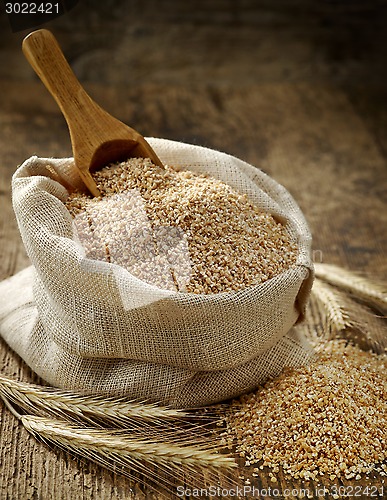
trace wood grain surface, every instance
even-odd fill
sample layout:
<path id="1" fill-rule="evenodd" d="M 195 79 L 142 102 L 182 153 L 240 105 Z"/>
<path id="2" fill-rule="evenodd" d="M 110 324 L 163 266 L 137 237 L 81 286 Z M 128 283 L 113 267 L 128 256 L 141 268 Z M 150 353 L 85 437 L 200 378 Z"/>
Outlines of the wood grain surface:
<path id="1" fill-rule="evenodd" d="M 69 14 L 45 26 L 55 33 L 76 73 L 92 98 L 109 112 L 144 135 L 169 138 L 220 149 L 258 166 L 285 186 L 293 195 L 303 210 L 313 232 L 315 260 L 340 265 L 387 281 L 387 129 L 386 2 L 293 2 L 254 2 L 200 1 L 195 8 L 170 0 L 156 10 L 157 2 L 103 2 L 93 8 L 91 0 L 83 2 Z M 28 264 L 11 205 L 10 179 L 18 164 L 31 155 L 62 157 L 71 156 L 71 147 L 66 124 L 55 103 L 33 73 L 21 54 L 20 43 L 26 32 L 11 34 L 5 15 L 0 18 L 0 279 L 10 276 Z M 2 405 L 0 411 L 0 500 L 142 499 L 160 498 L 150 490 L 88 462 L 84 462 L 35 441 Z M 27 381 L 39 381 L 23 361 L 0 341 L 0 365 L 3 374 Z M 375 485 L 387 492 L 384 478 L 372 475 L 357 482 L 321 479 L 321 485 Z M 318 483 L 290 481 L 279 474 L 276 489 L 309 487 L 315 498 L 332 498 L 315 492 Z M 256 487 L 274 487 L 264 469 L 254 483 Z"/>

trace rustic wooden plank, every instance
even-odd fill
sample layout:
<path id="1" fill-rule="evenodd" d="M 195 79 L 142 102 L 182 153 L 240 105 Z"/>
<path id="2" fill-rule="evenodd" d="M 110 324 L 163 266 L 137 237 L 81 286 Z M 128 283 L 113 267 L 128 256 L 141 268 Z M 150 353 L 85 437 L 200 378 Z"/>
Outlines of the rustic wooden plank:
<path id="1" fill-rule="evenodd" d="M 148 85 L 107 87 L 90 83 L 87 88 L 91 95 L 110 112 L 146 135 L 161 136 L 221 149 L 261 167 L 287 187 L 301 205 L 315 235 L 314 249 L 322 251 L 324 260 L 366 271 L 386 279 L 387 269 L 384 252 L 386 247 L 385 175 L 386 159 L 375 134 L 342 90 L 328 85 L 297 84 L 223 85 L 160 85 L 152 83 Z M 71 459 L 67 454 L 48 449 L 30 437 L 9 413 L 1 406 L 0 464 L 2 468 L 0 483 L 0 497 L 9 499 L 40 498 L 123 498 L 158 498 L 150 492 L 95 465 Z M 7 100 L 2 103 L 0 147 L 0 181 L 1 211 L 0 220 L 1 278 L 11 275 L 27 263 L 12 213 L 9 182 L 16 165 L 32 153 L 44 156 L 67 156 L 71 152 L 66 126 L 53 101 L 39 83 L 2 83 L 1 95 L 7 95 Z M 37 380 L 24 363 L 1 342 L 0 347 L 0 361 L 4 373 L 25 380 Z M 278 473 L 278 483 L 271 484 L 266 469 L 254 479 L 249 470 L 244 472 L 245 478 L 251 476 L 251 484 L 261 488 L 275 487 L 279 489 L 308 487 L 315 492 L 318 482 L 290 481 Z M 355 484 L 381 485 L 381 478 L 376 475 Z M 328 487 L 344 483 L 325 478 L 319 483 Z M 242 487 L 245 481 L 236 477 Z"/>

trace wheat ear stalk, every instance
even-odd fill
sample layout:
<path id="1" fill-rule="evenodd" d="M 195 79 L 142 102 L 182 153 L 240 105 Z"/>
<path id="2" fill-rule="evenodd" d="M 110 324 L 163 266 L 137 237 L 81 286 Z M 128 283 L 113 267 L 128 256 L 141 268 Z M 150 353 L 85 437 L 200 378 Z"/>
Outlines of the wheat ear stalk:
<path id="1" fill-rule="evenodd" d="M 386 351 L 387 343 L 387 329 L 385 319 L 376 315 L 374 311 L 367 306 L 354 300 L 351 295 L 347 295 L 344 299 L 342 305 L 349 314 L 351 326 L 346 330 L 345 337 L 352 340 L 363 349 L 367 350 L 371 349 L 375 352 L 381 354 Z"/>
<path id="2" fill-rule="evenodd" d="M 352 325 L 350 317 L 344 306 L 345 302 L 345 295 L 328 284 L 319 279 L 315 279 L 311 293 L 311 304 L 318 312 L 321 318 L 326 336 L 339 333 Z"/>
<path id="3" fill-rule="evenodd" d="M 28 411 L 35 412 L 38 407 L 54 415 L 71 416 L 87 420 L 91 418 L 98 418 L 121 426 L 132 423 L 133 418 L 154 423 L 159 420 L 182 419 L 188 416 L 186 412 L 152 404 L 126 400 L 122 398 L 117 398 L 82 395 L 47 387 L 16 381 L 0 374 L 0 391 L 13 401 Z"/>
<path id="4" fill-rule="evenodd" d="M 311 294 L 310 303 L 314 313 L 318 313 L 322 324 L 320 331 L 320 335 L 325 339 L 334 336 L 343 335 L 347 338 L 353 341 L 364 349 L 371 349 L 378 353 L 383 353 L 387 346 L 387 330 L 384 318 L 376 315 L 373 310 L 366 305 L 363 301 L 358 302 L 353 295 L 326 282 L 316 277 Z M 313 314 L 307 313 L 307 326 L 312 326 L 313 318 Z M 306 333 L 310 336 L 310 332 Z M 318 340 L 314 337 L 314 341 Z"/>
<path id="5" fill-rule="evenodd" d="M 315 264 L 315 271 L 316 277 L 332 285 L 348 292 L 356 298 L 360 299 L 369 305 L 374 307 L 384 314 L 387 314 L 387 288 L 385 284 L 379 283 L 368 278 L 362 277 L 354 273 L 337 266 L 328 264 Z"/>
<path id="6" fill-rule="evenodd" d="M 32 434 L 46 440 L 57 443 L 62 447 L 88 451 L 102 455 L 111 454 L 119 456 L 124 463 L 126 458 L 130 466 L 130 459 L 150 461 L 154 463 L 168 462 L 180 465 L 189 464 L 203 467 L 228 468 L 237 466 L 234 459 L 207 449 L 201 446 L 176 446 L 175 444 L 143 439 L 133 438 L 130 435 L 108 429 L 86 428 L 79 427 L 64 421 L 29 415 L 21 416 L 21 420 L 26 429 Z"/>

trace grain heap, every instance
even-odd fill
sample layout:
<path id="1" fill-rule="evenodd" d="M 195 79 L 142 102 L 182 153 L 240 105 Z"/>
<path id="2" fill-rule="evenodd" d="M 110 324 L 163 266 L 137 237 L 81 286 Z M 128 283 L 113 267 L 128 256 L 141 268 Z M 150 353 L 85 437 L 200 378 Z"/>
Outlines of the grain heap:
<path id="1" fill-rule="evenodd" d="M 72 193 L 65 204 L 77 223 L 77 229 L 87 256 L 116 263 L 124 267 L 137 277 L 162 288 L 205 294 L 234 291 L 263 282 L 285 271 L 297 261 L 297 247 L 282 224 L 250 203 L 246 195 L 241 194 L 226 184 L 212 177 L 196 174 L 190 171 L 178 171 L 171 167 L 160 168 L 147 159 L 137 158 L 105 167 L 93 175 L 102 196 L 98 198 L 92 198 L 80 193 Z M 179 270 L 172 273 L 171 266 Z"/>
<path id="2" fill-rule="evenodd" d="M 246 465 L 261 463 L 259 467 L 268 466 L 276 473 L 281 469 L 295 478 L 315 479 L 324 474 L 332 480 L 336 478 L 360 479 L 362 474 L 376 470 L 382 475 L 387 475 L 387 465 L 382 463 L 387 457 L 386 437 L 387 419 L 387 381 L 386 377 L 387 357 L 363 351 L 341 340 L 333 340 L 325 346 L 317 361 L 305 367 L 285 370 L 278 378 L 270 381 L 258 392 L 243 396 L 235 402 L 226 418 L 227 430 L 222 437 L 230 445 L 236 441 L 237 450 L 246 460 Z M 275 476 L 271 473 L 272 481 L 276 482 Z"/>

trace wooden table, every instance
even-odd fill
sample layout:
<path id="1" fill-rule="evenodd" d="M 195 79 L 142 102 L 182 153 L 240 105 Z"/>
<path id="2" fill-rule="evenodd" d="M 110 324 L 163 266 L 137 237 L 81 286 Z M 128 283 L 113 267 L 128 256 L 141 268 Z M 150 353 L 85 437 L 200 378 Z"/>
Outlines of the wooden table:
<path id="1" fill-rule="evenodd" d="M 381 63 L 387 40 L 381 27 L 386 12 L 354 11 L 346 18 L 343 9 L 334 15 L 326 4 L 314 10 L 299 2 L 299 15 L 288 8 L 281 14 L 273 8 L 253 7 L 254 2 L 246 2 L 245 9 L 234 10 L 221 0 L 213 10 L 203 2 L 193 18 L 183 6 L 174 15 L 173 2 L 169 1 L 159 19 L 148 5 L 136 22 L 130 23 L 131 10 L 120 16 L 119 1 L 107 17 L 108 31 L 98 30 L 98 24 L 84 6 L 78 10 L 78 23 L 87 25 L 86 34 L 76 29 L 71 37 L 69 26 L 75 15 L 53 22 L 52 27 L 92 97 L 110 112 L 146 135 L 185 141 L 226 151 L 260 167 L 289 190 L 302 208 L 313 232 L 315 260 L 338 264 L 387 281 L 386 238 L 387 214 L 387 104 L 386 69 Z M 62 157 L 72 155 L 66 124 L 46 90 L 33 76 L 19 53 L 22 34 L 5 35 L 3 31 L 0 80 L 0 278 L 6 278 L 28 265 L 11 206 L 10 179 L 17 165 L 31 155 Z M 2 405 L 0 411 L 0 498 L 12 500 L 39 499 L 124 499 L 158 498 L 152 492 L 90 463 L 81 462 L 60 451 L 50 449 L 34 440 Z M 0 365 L 3 374 L 29 381 L 37 380 L 29 368 L 1 341 L 0 346 Z M 287 480 L 280 474 L 276 489 L 303 488 L 301 482 Z M 270 486 L 268 471 L 263 471 L 255 485 L 262 488 Z M 371 477 L 355 484 L 382 486 L 383 477 Z M 363 37 L 356 43 L 351 38 L 352 19 Z M 322 485 L 350 485 L 355 483 L 321 480 Z M 316 483 L 307 484 L 316 499 L 325 497 L 315 491 Z M 333 18 L 343 31 L 339 35 L 332 27 Z M 282 20 L 282 32 L 272 28 Z M 96 15 L 104 16 L 103 8 L 98 6 Z M 205 16 L 211 12 L 211 23 Z M 0 26 L 6 29 L 3 19 Z"/>

